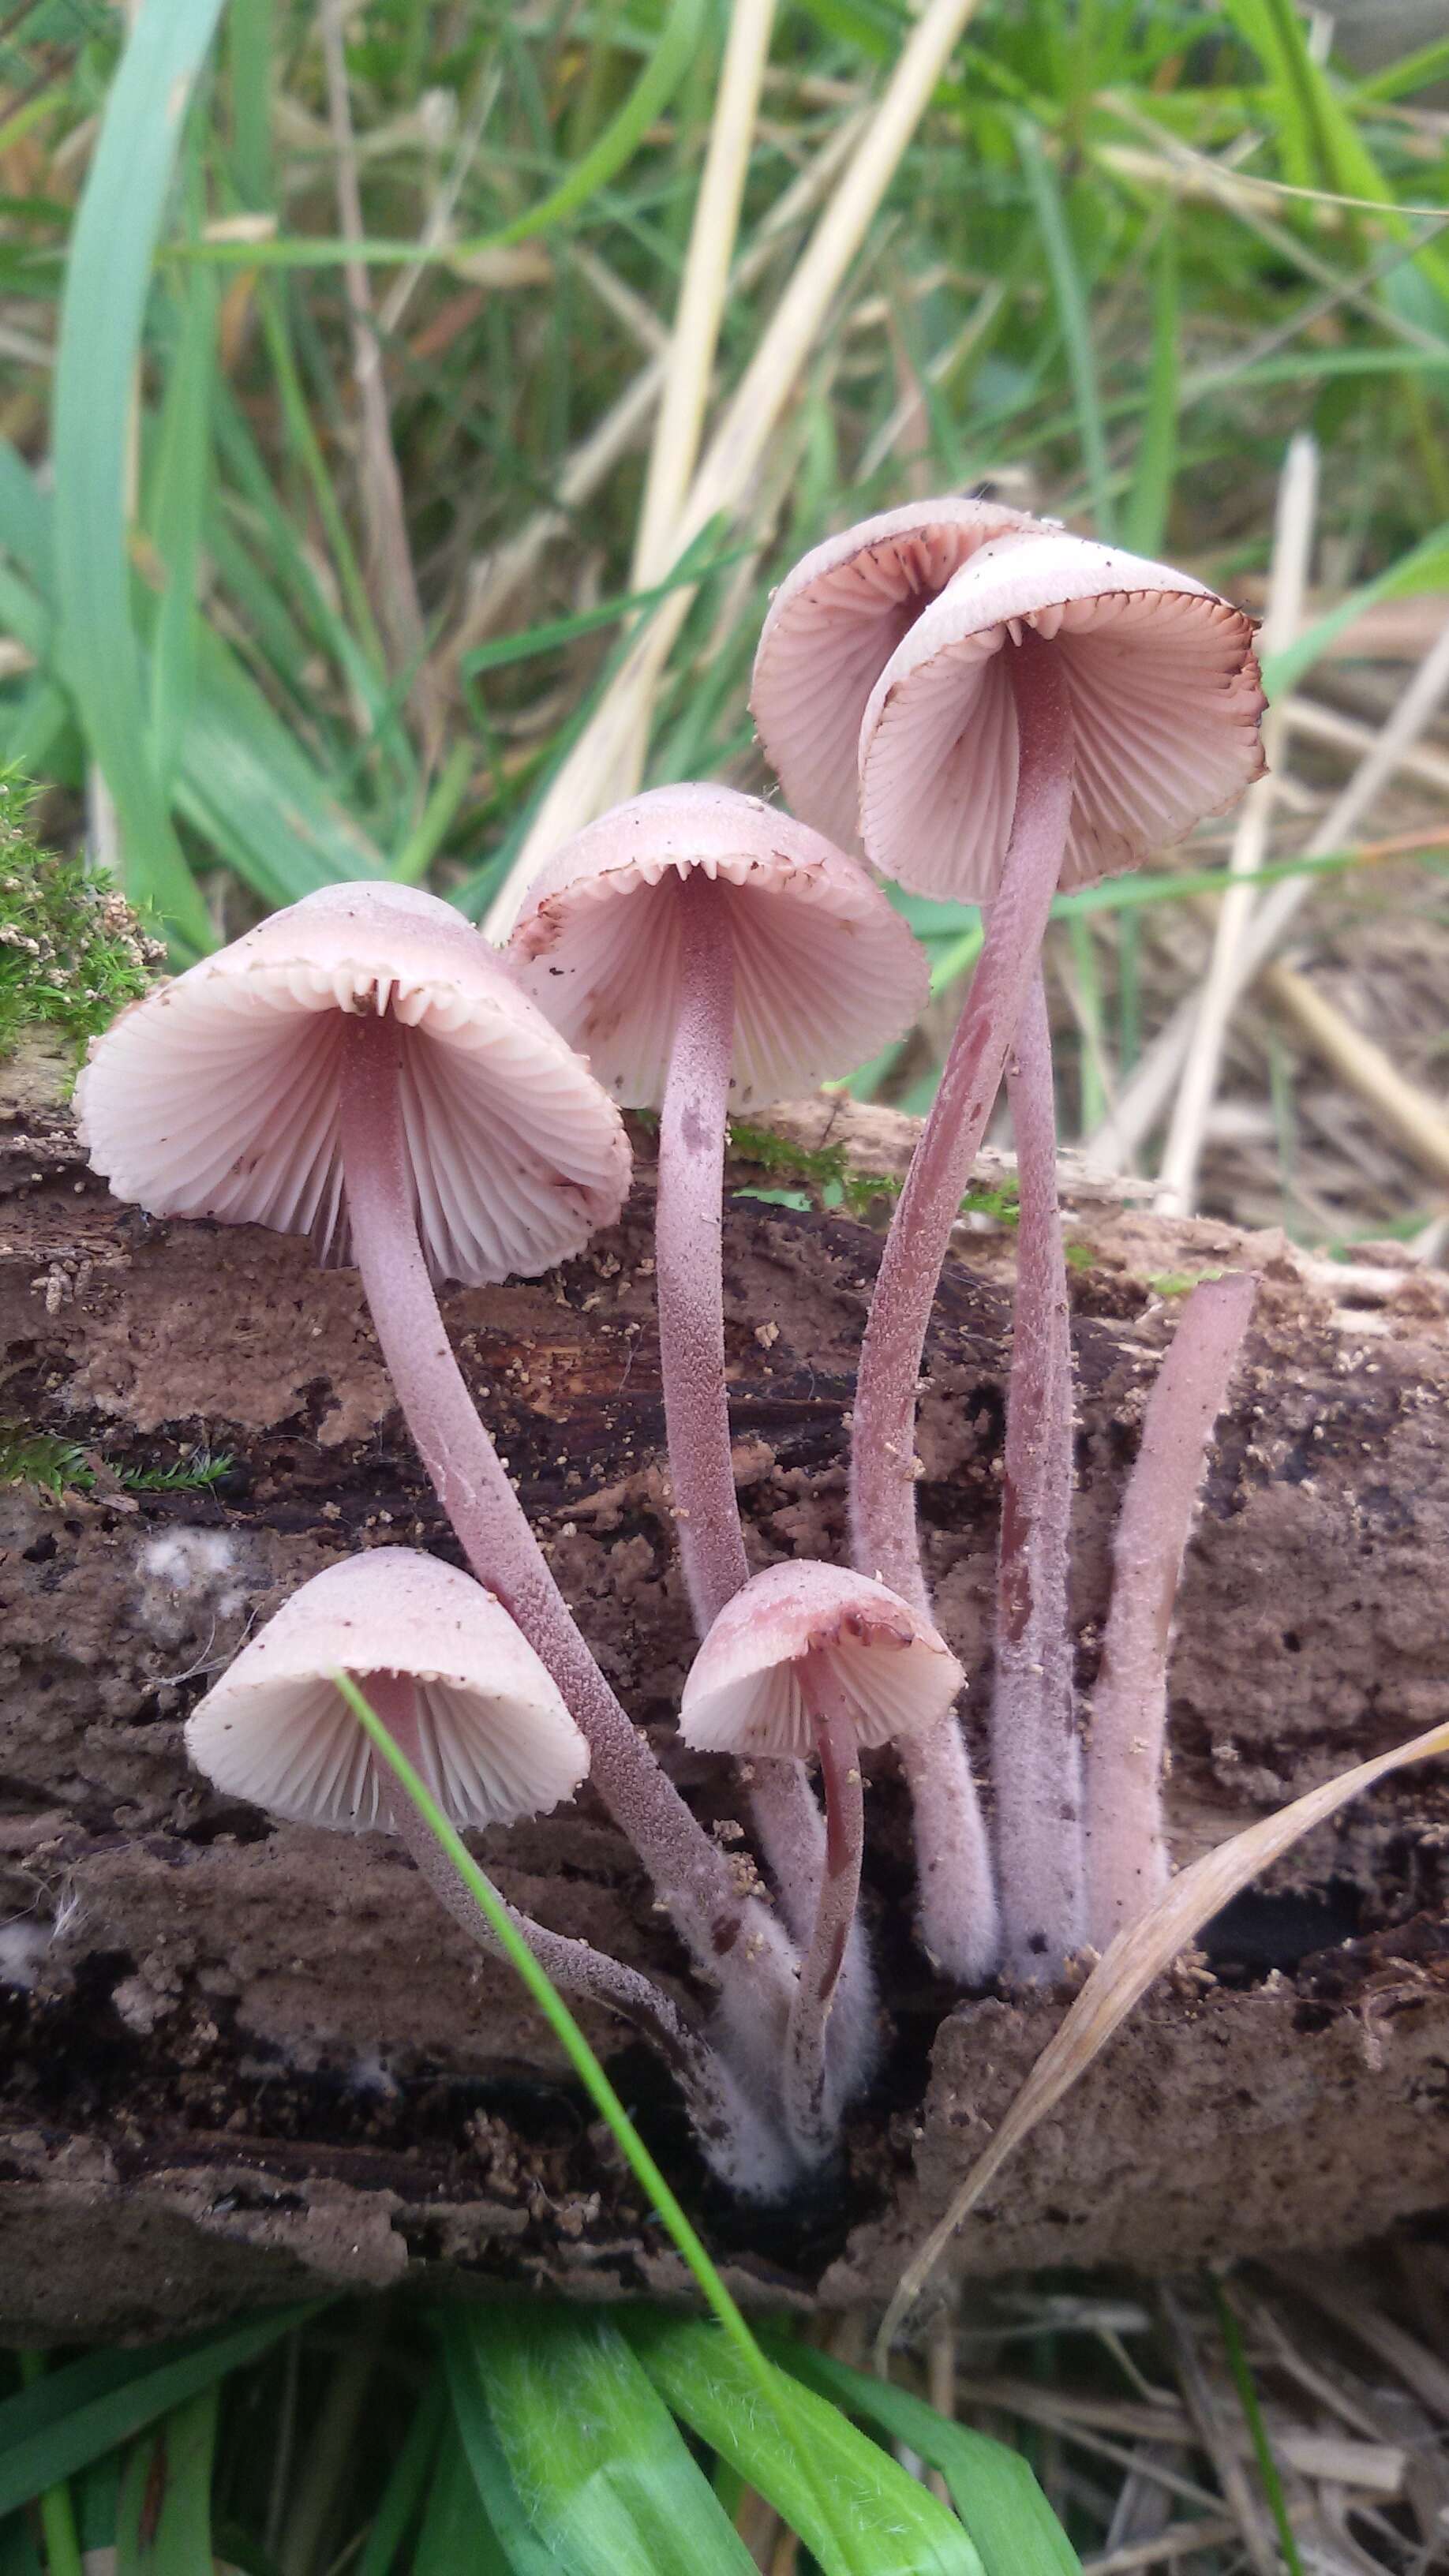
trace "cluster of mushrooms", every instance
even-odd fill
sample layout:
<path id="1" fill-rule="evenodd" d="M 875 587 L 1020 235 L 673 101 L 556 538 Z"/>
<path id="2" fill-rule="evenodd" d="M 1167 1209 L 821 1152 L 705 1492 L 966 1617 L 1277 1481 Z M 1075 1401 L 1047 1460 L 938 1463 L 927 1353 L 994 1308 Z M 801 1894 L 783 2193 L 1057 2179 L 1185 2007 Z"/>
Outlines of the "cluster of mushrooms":
<path id="1" fill-rule="evenodd" d="M 1074 1401 L 1041 946 L 1053 894 L 1139 860 L 1231 802 L 1259 771 L 1261 694 L 1248 617 L 1194 580 L 995 504 L 949 497 L 873 517 L 808 554 L 774 596 L 755 663 L 752 711 L 794 813 L 718 785 L 658 787 L 596 820 L 544 867 L 501 951 L 439 898 L 379 881 L 319 890 L 130 1007 L 93 1047 L 78 1102 L 94 1168 L 150 1213 L 256 1224 L 311 1237 L 323 1261 L 356 1264 L 402 1412 L 474 1577 L 407 1548 L 373 1548 L 304 1583 L 204 1698 L 186 1728 L 191 1758 L 224 1791 L 311 1826 L 391 1830 L 485 1948 L 490 1933 L 333 1682 L 350 1675 L 459 1830 L 518 1820 L 572 1796 L 586 1776 L 635 1849 L 712 2005 L 699 2025 L 635 1969 L 514 1916 L 558 1986 L 622 2014 L 662 2051 L 712 2168 L 739 2194 L 778 2198 L 837 2153 L 843 2113 L 878 2061 L 879 2011 L 857 1909 L 863 1842 L 862 1752 L 893 1743 L 913 1799 L 921 1946 L 950 1979 L 1050 1983 L 1149 1907 L 1168 1876 L 1160 1808 L 1170 1615 L 1205 1449 L 1249 1315 L 1251 1282 L 1230 1274 L 1193 1292 L 1153 1392 L 1116 1542 L 1114 1594 L 1088 1724 L 1075 1695 L 1067 1596 Z M 434 1287 L 541 1274 L 618 1216 L 631 1176 L 621 1105 L 659 1112 L 656 1268 L 669 1465 L 680 1555 L 700 1641 L 679 1712 L 685 1742 L 743 1763 L 763 1879 L 704 1831 L 609 1686 L 563 1598 L 450 1350 Z M 723 1331 L 721 1205 L 727 1115 L 846 1075 L 909 1028 L 926 997 L 924 955 L 868 868 L 918 893 L 981 905 L 985 945 L 884 1249 L 861 1353 L 849 1464 L 852 1567 L 788 1561 L 751 1574 L 732 1475 Z M 955 1712 L 964 1674 L 934 1622 L 915 1531 L 915 1406 L 926 1325 L 952 1226 L 1004 1077 L 1018 1158 L 1021 1208 L 996 1607 L 989 1832 Z"/>

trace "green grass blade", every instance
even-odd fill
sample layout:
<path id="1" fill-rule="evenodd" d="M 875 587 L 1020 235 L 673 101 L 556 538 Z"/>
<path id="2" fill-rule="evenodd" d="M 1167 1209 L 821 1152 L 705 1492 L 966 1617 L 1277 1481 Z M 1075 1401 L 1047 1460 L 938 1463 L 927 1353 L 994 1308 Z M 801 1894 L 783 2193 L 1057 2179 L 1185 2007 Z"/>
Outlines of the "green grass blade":
<path id="1" fill-rule="evenodd" d="M 1310 52 L 1306 27 L 1290 0 L 1226 0 L 1227 14 L 1258 53 L 1273 80 L 1278 128 L 1287 178 L 1295 185 L 1324 187 L 1339 194 L 1381 206 L 1394 204 L 1397 191 L 1362 137 L 1331 77 Z M 1436 243 L 1418 246 L 1414 263 L 1442 297 L 1449 296 L 1449 259 Z M 1413 235 L 1409 218 L 1392 215 L 1378 219 L 1390 234 L 1406 240 Z"/>
<path id="2" fill-rule="evenodd" d="M 637 2355 L 669 2406 L 779 2512 L 809 2547 L 826 2576 L 984 2576 L 982 2558 L 963 2526 L 880 2446 L 851 2427 L 836 2406 L 806 2390 L 794 2390 L 803 2412 L 783 2439 L 777 2415 L 761 2413 L 732 2350 L 705 2327 L 641 2311 L 625 2314 L 620 2321 Z M 830 2498 L 828 2518 L 819 2509 L 822 2492 Z"/>
<path id="3" fill-rule="evenodd" d="M 1099 970 L 1088 919 L 1080 912 L 1069 918 L 1068 933 L 1079 1018 L 1079 1122 L 1082 1135 L 1091 1134 L 1107 1110 L 1109 1092 L 1104 1049 L 1104 1008 Z"/>
<path id="4" fill-rule="evenodd" d="M 905 2443 L 944 2477 L 957 2510 L 976 2547 L 987 2576 L 1080 2576 L 1080 2562 L 1026 2462 L 1008 2447 L 949 2420 L 921 2400 L 805 2346 L 771 2336 L 768 2344 L 779 2366 L 834 2405 L 869 2424 L 885 2438 Z"/>
<path id="5" fill-rule="evenodd" d="M 507 2559 L 480 2506 L 477 2491 L 459 2440 L 450 2427 L 430 2484 L 427 2509 L 408 2576 L 512 2576 Z"/>
<path id="6" fill-rule="evenodd" d="M 245 511 L 227 494 L 227 516 L 213 511 L 206 537 L 221 576 L 236 592 L 237 556 L 244 549 L 232 526 L 249 519 L 248 535 L 266 566 L 240 576 L 248 595 L 237 600 L 273 658 L 284 690 L 303 703 L 312 696 L 302 673 L 309 649 L 295 631 L 278 650 L 280 630 L 300 612 L 317 643 L 335 660 L 387 748 L 412 758 L 402 729 L 394 722 L 391 740 L 386 734 L 389 683 L 361 580 L 316 439 L 297 458 L 312 485 L 321 523 L 328 536 L 342 598 L 335 604 L 324 589 L 306 543 L 307 521 L 279 499 L 266 461 L 239 402 L 227 387 L 218 386 L 215 426 L 220 456 L 239 486 Z M 259 589 L 272 593 L 271 609 L 258 620 L 253 604 Z M 258 301 L 264 317 L 273 296 L 264 290 Z M 290 416 L 281 377 L 284 419 Z M 323 510 L 322 493 L 329 495 L 330 515 Z"/>
<path id="7" fill-rule="evenodd" d="M 429 795 L 423 811 L 389 871 L 395 881 L 415 885 L 424 878 L 455 819 L 472 776 L 476 755 L 474 743 L 465 738 L 452 748 Z"/>
<path id="8" fill-rule="evenodd" d="M 197 600 L 198 568 L 210 481 L 212 396 L 215 375 L 216 295 L 214 278 L 199 270 L 180 283 L 180 323 L 153 462 L 147 528 L 166 582 L 153 629 L 150 680 L 152 766 L 163 794 L 170 794 L 194 704 L 199 616 Z"/>
<path id="9" fill-rule="evenodd" d="M 177 940 L 196 952 L 212 946 L 211 923 L 176 836 L 147 748 L 148 731 L 127 553 L 126 465 L 129 421 L 152 264 L 186 106 L 219 17 L 222 0 L 146 0 L 111 87 L 75 225 L 61 314 L 54 408 L 55 536 L 61 667 L 115 802 L 121 829 L 127 890 L 166 920 Z"/>
<path id="10" fill-rule="evenodd" d="M 1389 599 L 1411 596 L 1449 586 L 1449 523 L 1435 529 L 1375 579 L 1359 587 L 1315 621 L 1282 650 L 1264 659 L 1263 683 L 1270 699 L 1283 696 L 1296 687 L 1341 633 L 1345 632 L 1367 608 Z"/>
<path id="11" fill-rule="evenodd" d="M 0 566 L 0 631 L 18 641 L 31 653 L 43 658 L 48 653 L 53 635 L 53 624 L 48 613 L 29 586 Z"/>
<path id="12" fill-rule="evenodd" d="M 669 104 L 705 37 L 708 0 L 665 0 L 664 22 L 658 43 L 626 100 L 593 145 L 573 164 L 561 184 L 492 238 L 489 245 L 506 246 L 548 230 L 576 214 L 631 161 L 653 122 Z"/>
<path id="13" fill-rule="evenodd" d="M 707 20 L 707 0 L 666 0 L 663 28 L 654 49 L 628 97 L 592 146 L 570 164 L 566 177 L 540 200 L 497 231 L 434 247 L 414 240 L 369 236 L 354 244 L 332 236 L 244 243 L 222 241 L 178 245 L 174 255 L 224 264 L 275 269 L 330 266 L 356 260 L 379 266 L 476 259 L 558 227 L 573 218 L 603 192 L 633 158 L 654 123 L 668 106 L 702 43 Z"/>
<path id="14" fill-rule="evenodd" d="M 1394 100 L 1449 77 L 1449 36 L 1435 41 L 1403 57 L 1356 83 L 1352 93 L 1352 104 L 1376 104 Z"/>
<path id="15" fill-rule="evenodd" d="M 0 2518 L 141 2430 L 229 2372 L 256 2359 L 284 2334 L 321 2311 L 317 2303 L 277 2311 L 224 2333 L 138 2351 L 102 2351 L 64 2367 L 0 2406 Z"/>
<path id="16" fill-rule="evenodd" d="M 329 1676 L 422 1816 L 488 1922 L 501 1950 L 546 2018 L 715 2317 L 752 2393 L 752 2411 L 794 2443 L 797 2429 L 794 2392 L 766 2360 L 699 2237 L 638 2132 L 570 2010 L 519 1935 L 497 1893 L 351 1678 L 339 1670 Z M 800 2482 L 810 2491 L 817 2522 L 828 2528 L 831 2512 L 828 2489 L 819 2488 L 806 2451 L 800 2451 Z"/>
<path id="17" fill-rule="evenodd" d="M 1181 324 L 1176 229 L 1169 221 L 1158 246 L 1153 275 L 1153 335 L 1147 401 L 1122 531 L 1123 543 L 1134 552 L 1156 559 L 1164 543 L 1177 459 L 1177 432 L 1179 393 L 1179 348 Z"/>
<path id="18" fill-rule="evenodd" d="M 1235 877 L 1227 868 L 1147 872 L 1110 879 L 1053 899 L 1051 921 L 1070 925 L 1085 915 L 1100 912 L 1127 915 L 1164 902 L 1216 898 L 1238 884 L 1261 890 L 1295 877 L 1341 874 L 1366 865 L 1363 852 L 1353 849 L 1270 863 L 1244 877 Z M 942 917 L 939 922 L 912 921 L 931 961 L 930 990 L 935 999 L 975 964 L 984 940 L 978 916 L 968 907 L 933 907 Z M 1393 852 L 1400 861 L 1414 859 L 1416 852 L 1407 843 Z M 949 915 L 956 913 L 966 926 L 956 931 Z M 906 903 L 898 900 L 899 907 L 910 918 Z M 1424 856 L 1431 855 L 1427 835 Z"/>
<path id="19" fill-rule="evenodd" d="M 1237 2317 L 1221 2280 L 1214 2278 L 1212 2288 L 1227 2361 L 1232 2376 L 1289 2576 L 1304 2576 L 1303 2562 L 1288 2512 L 1287 2502 Z"/>
<path id="20" fill-rule="evenodd" d="M 177 807 L 270 905 L 288 904 L 319 885 L 385 874 L 385 859 L 362 827 L 331 794 L 304 750 L 215 631 L 205 626 L 199 637 L 196 702 L 177 781 Z"/>
<path id="21" fill-rule="evenodd" d="M 541 769 L 535 789 L 501 846 L 453 892 L 453 898 L 470 918 L 477 919 L 498 885 L 504 880 L 548 795 L 552 783 L 632 653 L 651 611 L 645 610 L 638 623 L 619 637 L 602 663 L 591 686 L 553 737 L 552 756 Z M 661 593 L 702 579 L 714 561 L 722 522 L 716 514 L 676 563 Z M 486 710 L 465 676 L 465 693 L 481 730 L 486 731 Z"/>
<path id="22" fill-rule="evenodd" d="M 750 550 L 740 546 L 710 557 L 693 546 L 662 582 L 646 590 L 597 603 L 587 610 L 503 637 L 463 655 L 459 668 L 470 678 L 567 645 L 588 634 L 612 625 L 627 616 L 654 608 L 681 586 L 694 586 L 738 561 Z"/>
<path id="23" fill-rule="evenodd" d="M 355 2567 L 354 2576 L 392 2576 L 402 2543 L 430 2485 L 447 2411 L 447 2394 L 441 2374 L 433 2373 L 418 2404 Z"/>
<path id="24" fill-rule="evenodd" d="M 54 595 L 54 554 L 51 504 L 28 465 L 10 440 L 0 437 L 0 549 L 10 553 L 46 597 Z"/>
<path id="25" fill-rule="evenodd" d="M 259 316 L 280 399 L 288 441 L 309 483 L 326 538 L 344 604 L 360 645 L 379 677 L 386 671 L 386 658 L 365 579 L 333 483 L 323 446 L 312 420 L 287 325 L 284 283 L 265 284 L 258 298 Z"/>
<path id="26" fill-rule="evenodd" d="M 200 834 L 270 905 L 287 904 L 321 884 L 385 874 L 384 856 L 331 792 L 292 730 L 278 716 L 213 627 L 201 622 L 195 632 L 195 695 L 180 755 L 175 791 L 177 808 Z M 12 445 L 0 440 L 0 539 L 49 599 L 57 579 L 59 498 L 53 505 Z M 31 649 L 46 649 L 38 636 Z"/>
<path id="27" fill-rule="evenodd" d="M 665 2226 L 703 2296 L 762 2388 L 769 2390 L 774 2376 L 697 2234 L 642 2140 L 572 2013 L 517 1932 L 499 1896 L 351 1678 L 338 1670 L 330 1677 L 406 1791 L 488 1921 L 500 1947 L 560 2041 L 569 2060 Z"/>
<path id="28" fill-rule="evenodd" d="M 463 2321 L 456 2319 L 444 2328 L 446 2367 L 456 2430 L 488 2525 L 512 2576 L 557 2576 L 560 2562 L 531 2526 L 511 2476 L 508 2460 L 494 2428 L 468 2338 L 454 2330 Z"/>
<path id="29" fill-rule="evenodd" d="M 226 49 L 232 135 L 232 170 L 245 206 L 256 211 L 271 207 L 275 185 L 272 146 L 272 78 L 277 46 L 276 0 L 231 0 L 226 23 Z"/>
<path id="30" fill-rule="evenodd" d="M 117 2520 L 115 2576 L 196 2576 L 212 2562 L 211 2487 L 220 2387 L 217 2381 L 171 2412 L 150 2438 L 136 2446 L 127 2467 Z"/>
<path id="31" fill-rule="evenodd" d="M 603 2567 L 613 2576 L 753 2576 L 753 2562 L 683 2440 L 670 2412 L 618 2328 L 600 2316 L 532 2304 L 459 2314 L 447 2327 L 450 2376 L 461 2422 L 468 2421 L 482 2399 L 529 2525 L 544 2549 L 515 2563 L 521 2576 L 546 2568 L 549 2551 L 570 2576 L 592 2576 Z M 716 2329 L 705 2328 L 711 2349 L 722 2343 Z"/>
<path id="32" fill-rule="evenodd" d="M 1112 485 L 1088 304 L 1055 171 L 1048 158 L 1039 129 L 1029 117 L 1016 120 L 1017 148 L 1047 261 L 1064 338 L 1084 468 L 1097 536 L 1109 542 L 1113 533 Z"/>
<path id="33" fill-rule="evenodd" d="M 46 2556 L 47 2576 L 83 2576 L 83 2565 L 76 2516 L 68 2481 L 61 2480 L 45 2488 L 38 2498 L 39 2520 Z M 45 2375 L 45 2364 L 41 2354 L 27 2351 L 18 2356 L 23 2387 L 38 2385 Z"/>

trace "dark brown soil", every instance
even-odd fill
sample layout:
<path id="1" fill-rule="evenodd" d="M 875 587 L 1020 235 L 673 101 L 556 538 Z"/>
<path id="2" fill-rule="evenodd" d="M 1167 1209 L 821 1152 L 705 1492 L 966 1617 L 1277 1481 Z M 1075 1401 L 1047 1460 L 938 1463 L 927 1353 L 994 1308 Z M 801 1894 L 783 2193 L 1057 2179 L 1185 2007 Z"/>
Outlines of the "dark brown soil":
<path id="1" fill-rule="evenodd" d="M 119 1212 L 84 1172 L 62 1115 L 22 1100 L 0 1138 L 0 1420 L 84 1447 L 91 1491 L 0 1488 L 0 2337 L 148 2334 L 327 2285 L 530 2279 L 605 2298 L 679 2285 L 675 2262 L 506 1972 L 480 1964 L 389 1845 L 284 1829 L 214 1796 L 184 1765 L 180 1726 L 208 1678 L 302 1578 L 348 1548 L 405 1540 L 453 1553 L 398 1420 L 352 1273 L 319 1275 L 296 1243 Z M 1449 1716 L 1443 1570 L 1449 1558 L 1449 1343 L 1442 1283 L 1413 1274 L 1348 1315 L 1279 1239 L 1163 1223 L 1088 1194 L 1072 1220 L 1091 1262 L 1074 1272 L 1081 1413 L 1075 1607 L 1089 1685 L 1114 1512 L 1172 1303 L 1148 1283 L 1242 1259 L 1263 1277 L 1250 1354 L 1218 1443 L 1185 1584 L 1173 1674 L 1172 1826 L 1181 1861 L 1342 1767 Z M 1034 2135 L 960 2239 L 966 2269 L 1116 2260 L 1152 2270 L 1245 2251 L 1340 2244 L 1449 2199 L 1449 1936 L 1443 1918 L 1449 1777 L 1411 1771 L 1314 1836 L 1213 1938 L 1214 1975 L 1163 1981 L 1059 2114 Z M 690 1646 L 667 1514 L 649 1240 L 648 1139 L 626 1223 L 556 1277 L 448 1301 L 453 1341 L 591 1641 L 627 1704 L 666 1741 Z M 895 2040 L 877 2096 L 852 2121 L 845 2182 L 782 2214 L 735 2210 L 704 2182 L 654 2063 L 602 2019 L 591 2032 L 748 2298 L 830 2303 L 883 2294 L 1000 2116 L 1063 2006 L 952 1997 L 912 1945 L 907 1816 L 887 1762 L 873 1780 L 868 1898 Z M 724 1235 L 738 1473 L 756 1559 L 842 1547 L 844 1424 L 877 1238 L 863 1223 L 732 1195 Z M 941 1614 L 984 1706 L 1011 1239 L 964 1236 L 939 1304 L 920 1431 L 921 1505 Z M 589 1803 L 479 1847 L 516 1901 L 690 1991 L 686 1971 L 627 1846 Z M 234 1461 L 213 1490 L 134 1494 L 122 1473 L 169 1466 L 202 1443 Z M 701 1814 L 730 1818 L 730 1781 L 687 1755 L 675 1764 Z M 849 1130 L 865 1167 L 899 1161 L 904 1123 L 875 1117 Z M 806 1108 L 793 1131 L 812 1141 L 826 1113 Z M 781 1185 L 737 1168 L 735 1191 Z"/>

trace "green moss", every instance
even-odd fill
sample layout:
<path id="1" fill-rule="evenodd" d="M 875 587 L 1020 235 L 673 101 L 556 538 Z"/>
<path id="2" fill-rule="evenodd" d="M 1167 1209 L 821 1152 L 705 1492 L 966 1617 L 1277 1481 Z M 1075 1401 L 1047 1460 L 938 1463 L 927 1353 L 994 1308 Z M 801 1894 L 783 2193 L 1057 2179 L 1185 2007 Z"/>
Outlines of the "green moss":
<path id="1" fill-rule="evenodd" d="M 895 1175 L 865 1175 L 851 1169 L 844 1144 L 811 1149 L 781 1137 L 770 1129 L 732 1120 L 729 1127 L 729 1148 L 734 1159 L 774 1176 L 793 1176 L 809 1184 L 825 1207 L 842 1207 L 852 1215 L 864 1218 L 879 1199 L 898 1197 L 902 1184 Z M 961 1201 L 961 1213 L 981 1213 L 1010 1228 L 1018 1223 L 1017 1181 L 1010 1177 L 999 1188 L 971 1190 Z M 812 1202 L 799 1191 L 787 1188 L 764 1190 L 744 1189 L 734 1194 L 801 1208 Z"/>
<path id="2" fill-rule="evenodd" d="M 21 1485 L 59 1497 L 68 1492 L 92 1493 L 105 1481 L 82 1445 L 15 1425 L 0 1426 L 0 1487 Z M 227 1474 L 233 1462 L 231 1455 L 200 1447 L 163 1466 L 142 1468 L 128 1467 L 116 1471 L 116 1482 L 128 1493 L 171 1493 L 211 1489 Z"/>
<path id="3" fill-rule="evenodd" d="M 1153 1293 L 1164 1298 L 1185 1296 L 1202 1282 L 1219 1279 L 1224 1275 L 1221 1268 L 1210 1268 L 1197 1273 L 1167 1272 L 1150 1275 L 1146 1284 Z"/>
<path id="4" fill-rule="evenodd" d="M 13 1052 L 26 1032 L 46 1029 L 79 1054 L 88 1039 L 108 1025 L 124 1004 L 149 989 L 164 953 L 113 883 L 87 873 L 83 860 L 43 850 L 28 825 L 35 791 L 17 771 L 0 769 L 0 1059 Z"/>

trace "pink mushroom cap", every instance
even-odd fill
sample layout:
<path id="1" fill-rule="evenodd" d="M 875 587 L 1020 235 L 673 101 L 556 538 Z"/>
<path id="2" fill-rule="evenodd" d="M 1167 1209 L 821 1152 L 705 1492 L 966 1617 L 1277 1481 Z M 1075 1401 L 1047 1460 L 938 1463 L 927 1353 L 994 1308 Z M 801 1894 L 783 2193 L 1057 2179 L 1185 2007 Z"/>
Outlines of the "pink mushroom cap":
<path id="1" fill-rule="evenodd" d="M 345 1018 L 390 1009 L 404 1031 L 401 1081 L 420 1239 L 432 1273 L 472 1284 L 541 1272 L 579 1250 L 594 1230 L 616 1218 L 629 1186 L 630 1150 L 616 1109 L 488 944 L 450 905 L 418 889 L 368 882 L 320 889 L 131 1006 L 93 1043 L 76 1092 L 81 1135 L 116 1196 L 164 1216 L 206 1217 L 312 1236 L 323 1260 L 346 1262 L 349 1246 L 337 1116 Z"/>
<path id="2" fill-rule="evenodd" d="M 814 1560 L 776 1565 L 754 1576 L 717 1616 L 695 1658 L 682 1696 L 681 1735 L 695 1748 L 744 1755 L 804 1758 L 813 1751 L 813 1734 L 798 1669 L 806 1656 L 819 1656 L 852 1706 L 859 1744 L 868 1750 L 930 1725 L 949 1709 L 964 1683 L 962 1668 L 936 1629 L 882 1583 Z"/>
<path id="3" fill-rule="evenodd" d="M 674 894 L 684 877 L 701 870 L 725 890 L 734 957 L 736 1022 L 730 1097 L 742 1105 L 777 1100 L 851 1071 L 909 1029 L 927 997 L 924 953 L 863 868 L 814 831 L 762 800 L 722 787 L 680 784 L 647 791 L 588 826 L 544 865 L 508 947 L 520 981 L 570 1043 L 585 1051 L 599 1079 L 627 1106 L 657 1106 L 663 1098 L 680 990 L 680 932 Z"/>
<path id="4" fill-rule="evenodd" d="M 364 1686 L 369 1673 L 409 1676 L 416 1685 L 418 1744 L 414 1764 L 446 1816 L 460 1829 L 516 1821 L 571 1798 L 588 1771 L 588 1749 L 550 1675 L 499 1602 L 468 1576 L 417 1550 L 384 1548 L 338 1562 L 304 1584 L 239 1655 L 194 1711 L 185 1728 L 189 1758 L 222 1790 L 289 1821 L 342 1830 L 391 1829 L 383 1794 L 391 1775 L 329 1676 L 337 1668 Z"/>
<path id="5" fill-rule="evenodd" d="M 856 845 L 859 831 L 856 750 L 862 716 L 878 675 L 924 608 L 982 545 L 1010 530 L 1033 531 L 1045 524 L 1001 504 L 946 496 L 881 513 L 831 537 L 802 558 L 774 593 L 756 652 L 750 702 L 763 745 L 793 809 L 848 850 Z"/>
<path id="6" fill-rule="evenodd" d="M 1017 783 L 1017 723 L 1008 656 L 1024 628 L 1054 643 L 1062 657 L 1073 716 L 1075 788 L 1060 884 L 1070 889 L 1134 864 L 1232 802 L 1263 770 L 1259 723 L 1264 704 L 1248 615 L 1182 572 L 1064 533 L 1003 537 L 978 550 L 911 626 L 876 680 L 861 723 L 858 754 L 863 838 L 872 863 L 914 891 L 945 899 L 990 900 L 1010 833 Z"/>

